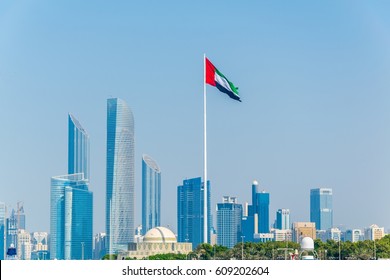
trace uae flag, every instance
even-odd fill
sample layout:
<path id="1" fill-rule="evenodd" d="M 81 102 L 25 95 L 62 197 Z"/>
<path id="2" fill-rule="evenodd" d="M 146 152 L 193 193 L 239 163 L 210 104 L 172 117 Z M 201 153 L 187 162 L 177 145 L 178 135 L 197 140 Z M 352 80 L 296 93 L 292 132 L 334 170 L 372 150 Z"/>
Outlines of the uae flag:
<path id="1" fill-rule="evenodd" d="M 237 87 L 235 87 L 233 83 L 228 80 L 215 66 L 210 62 L 208 58 L 205 58 L 205 64 L 206 70 L 205 68 L 206 73 L 205 77 L 206 81 L 205 82 L 210 85 L 213 86 L 217 87 L 221 92 L 225 93 L 230 97 L 241 102 Z"/>

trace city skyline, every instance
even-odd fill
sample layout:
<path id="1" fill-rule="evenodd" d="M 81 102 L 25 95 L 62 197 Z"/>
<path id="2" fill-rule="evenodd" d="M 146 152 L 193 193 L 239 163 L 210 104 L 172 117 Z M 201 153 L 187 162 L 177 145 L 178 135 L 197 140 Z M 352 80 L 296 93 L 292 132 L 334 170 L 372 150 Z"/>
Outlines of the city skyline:
<path id="1" fill-rule="evenodd" d="M 156 3 L 153 11 L 144 3 L 89 4 L 76 2 L 58 3 L 42 0 L 35 4 L 1 1 L 0 6 L 0 93 L 5 107 L 0 113 L 0 117 L 4 120 L 0 169 L 4 181 L 0 186 L 0 200 L 10 206 L 22 200 L 28 217 L 27 226 L 31 231 L 49 231 L 50 178 L 67 170 L 66 155 L 66 116 L 70 111 L 82 120 L 90 135 L 90 187 L 94 194 L 94 232 L 105 232 L 106 136 L 106 100 L 113 96 L 126 100 L 136 119 L 135 182 L 135 225 L 141 224 L 141 157 L 146 153 L 157 159 L 163 172 L 161 198 L 168 206 L 162 211 L 161 226 L 169 226 L 176 231 L 176 187 L 186 178 L 202 177 L 202 86 L 204 52 L 240 89 L 241 103 L 232 101 L 212 87 L 208 87 L 208 175 L 213 188 L 210 201 L 213 207 L 223 195 L 234 196 L 241 202 L 250 201 L 250 183 L 256 179 L 270 194 L 270 223 L 279 207 L 291 209 L 291 221 L 310 221 L 309 191 L 313 188 L 333 188 L 334 226 L 344 224 L 349 228 L 364 228 L 374 223 L 390 229 L 388 198 L 390 194 L 390 125 L 388 76 L 390 62 L 388 33 L 390 23 L 386 13 L 390 4 L 340 1 L 289 3 L 224 3 L 223 7 L 217 3 L 200 2 L 185 5 L 178 2 Z M 224 26 L 225 31 L 216 36 L 210 29 L 210 24 Z M 231 21 L 221 15 L 234 13 L 235 20 Z M 214 14 L 216 8 L 222 8 L 224 13 Z M 205 3 L 210 7 L 205 12 Z"/>

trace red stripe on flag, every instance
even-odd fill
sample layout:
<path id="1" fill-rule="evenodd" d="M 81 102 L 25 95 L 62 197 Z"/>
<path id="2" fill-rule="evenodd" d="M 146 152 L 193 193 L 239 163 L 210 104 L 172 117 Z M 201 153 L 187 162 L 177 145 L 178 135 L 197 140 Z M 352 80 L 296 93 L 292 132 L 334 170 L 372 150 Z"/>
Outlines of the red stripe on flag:
<path id="1" fill-rule="evenodd" d="M 206 62 L 205 64 L 206 71 L 205 80 L 206 78 L 206 83 L 213 86 L 216 86 L 215 77 L 215 69 L 216 69 L 214 65 L 209 61 L 207 57 L 205 58 Z"/>

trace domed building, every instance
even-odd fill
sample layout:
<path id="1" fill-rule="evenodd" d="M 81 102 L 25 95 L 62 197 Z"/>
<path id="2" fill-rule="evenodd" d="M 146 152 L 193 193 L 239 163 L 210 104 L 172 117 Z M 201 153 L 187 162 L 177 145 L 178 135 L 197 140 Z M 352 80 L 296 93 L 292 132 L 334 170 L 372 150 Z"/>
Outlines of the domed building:
<path id="1" fill-rule="evenodd" d="M 156 227 L 149 230 L 144 236 L 142 242 L 138 243 L 128 243 L 128 252 L 122 252 L 118 254 L 118 259 L 124 259 L 128 257 L 133 258 L 141 259 L 158 254 L 166 254 L 170 253 L 179 254 L 189 254 L 192 250 L 192 243 L 179 243 L 174 233 L 170 229 L 163 227 Z"/>

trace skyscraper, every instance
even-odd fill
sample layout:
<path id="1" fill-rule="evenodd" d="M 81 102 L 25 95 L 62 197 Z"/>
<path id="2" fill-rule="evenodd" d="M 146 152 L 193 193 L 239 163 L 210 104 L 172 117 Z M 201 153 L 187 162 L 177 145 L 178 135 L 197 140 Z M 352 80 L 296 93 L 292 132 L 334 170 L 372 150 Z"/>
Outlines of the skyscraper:
<path id="1" fill-rule="evenodd" d="M 252 184 L 252 205 L 248 205 L 248 211 L 247 224 L 253 224 L 255 228 L 254 229 L 254 233 L 269 233 L 269 212 L 270 194 L 260 189 L 259 183 L 255 179 Z M 246 227 L 245 231 L 248 232 L 248 230 Z M 253 223 L 249 221 L 254 220 Z M 257 220 L 255 219 L 257 215 Z M 256 226 L 257 223 L 257 228 Z"/>
<path id="2" fill-rule="evenodd" d="M 88 180 L 84 179 L 83 173 L 53 177 L 51 179 L 51 189 L 50 232 L 50 255 L 52 259 L 78 260 L 85 259 L 92 259 L 92 227 L 93 223 L 92 216 L 92 210 L 93 200 L 92 193 L 88 189 Z"/>
<path id="3" fill-rule="evenodd" d="M 134 208 L 135 200 L 134 151 L 134 121 L 132 112 L 124 101 L 118 98 L 111 98 L 107 100 L 107 142 L 106 165 L 106 224 L 107 244 L 109 249 L 109 253 L 114 253 L 120 250 L 127 250 L 129 242 L 133 242 L 135 230 L 134 221 L 135 217 Z"/>
<path id="4" fill-rule="evenodd" d="M 17 242 L 18 224 L 17 217 L 13 208 L 10 215 L 6 220 L 6 246 L 5 250 L 7 250 L 11 245 L 12 243 L 17 249 Z"/>
<path id="5" fill-rule="evenodd" d="M 50 223 L 50 257 L 53 259 L 64 259 L 68 260 L 83 259 L 92 259 L 93 221 L 93 195 L 89 188 L 89 136 L 85 130 L 74 116 L 69 113 L 68 120 L 68 175 L 51 177 L 51 200 Z"/>
<path id="6" fill-rule="evenodd" d="M 290 226 L 290 210 L 288 209 L 278 209 L 276 215 L 276 229 L 284 230 L 292 228 Z"/>
<path id="7" fill-rule="evenodd" d="M 151 157 L 147 155 L 143 155 L 142 160 L 142 229 L 143 235 L 152 228 L 160 226 L 161 196 L 161 172 L 159 167 L 155 161 Z"/>
<path id="8" fill-rule="evenodd" d="M 90 153 L 89 144 L 89 136 L 85 130 L 81 125 L 77 119 L 70 113 L 68 116 L 68 174 L 84 173 L 84 179 L 89 179 L 89 151 Z"/>
<path id="9" fill-rule="evenodd" d="M 314 223 L 317 230 L 325 230 L 329 229 L 333 227 L 333 212 L 332 193 L 332 189 L 328 188 L 317 188 L 310 190 L 310 221 Z"/>
<path id="10" fill-rule="evenodd" d="M 4 260 L 5 256 L 5 242 L 6 232 L 5 228 L 6 214 L 6 208 L 5 203 L 1 202 L 0 203 L 0 260 Z"/>
<path id="11" fill-rule="evenodd" d="M 204 237 L 203 233 L 204 225 L 204 197 L 204 184 L 199 176 L 198 178 L 187 179 L 183 181 L 183 185 L 177 186 L 177 206 L 178 242 L 191 242 L 193 248 L 196 248 L 199 244 L 204 242 Z M 210 181 L 207 182 L 208 224 L 208 233 L 211 229 L 210 196 Z M 209 237 L 207 242 L 210 242 Z"/>
<path id="12" fill-rule="evenodd" d="M 231 248 L 238 243 L 241 237 L 242 233 L 241 227 L 242 213 L 242 205 L 237 203 L 237 199 L 234 197 L 224 196 L 222 202 L 223 203 L 217 203 L 217 244 Z"/>

